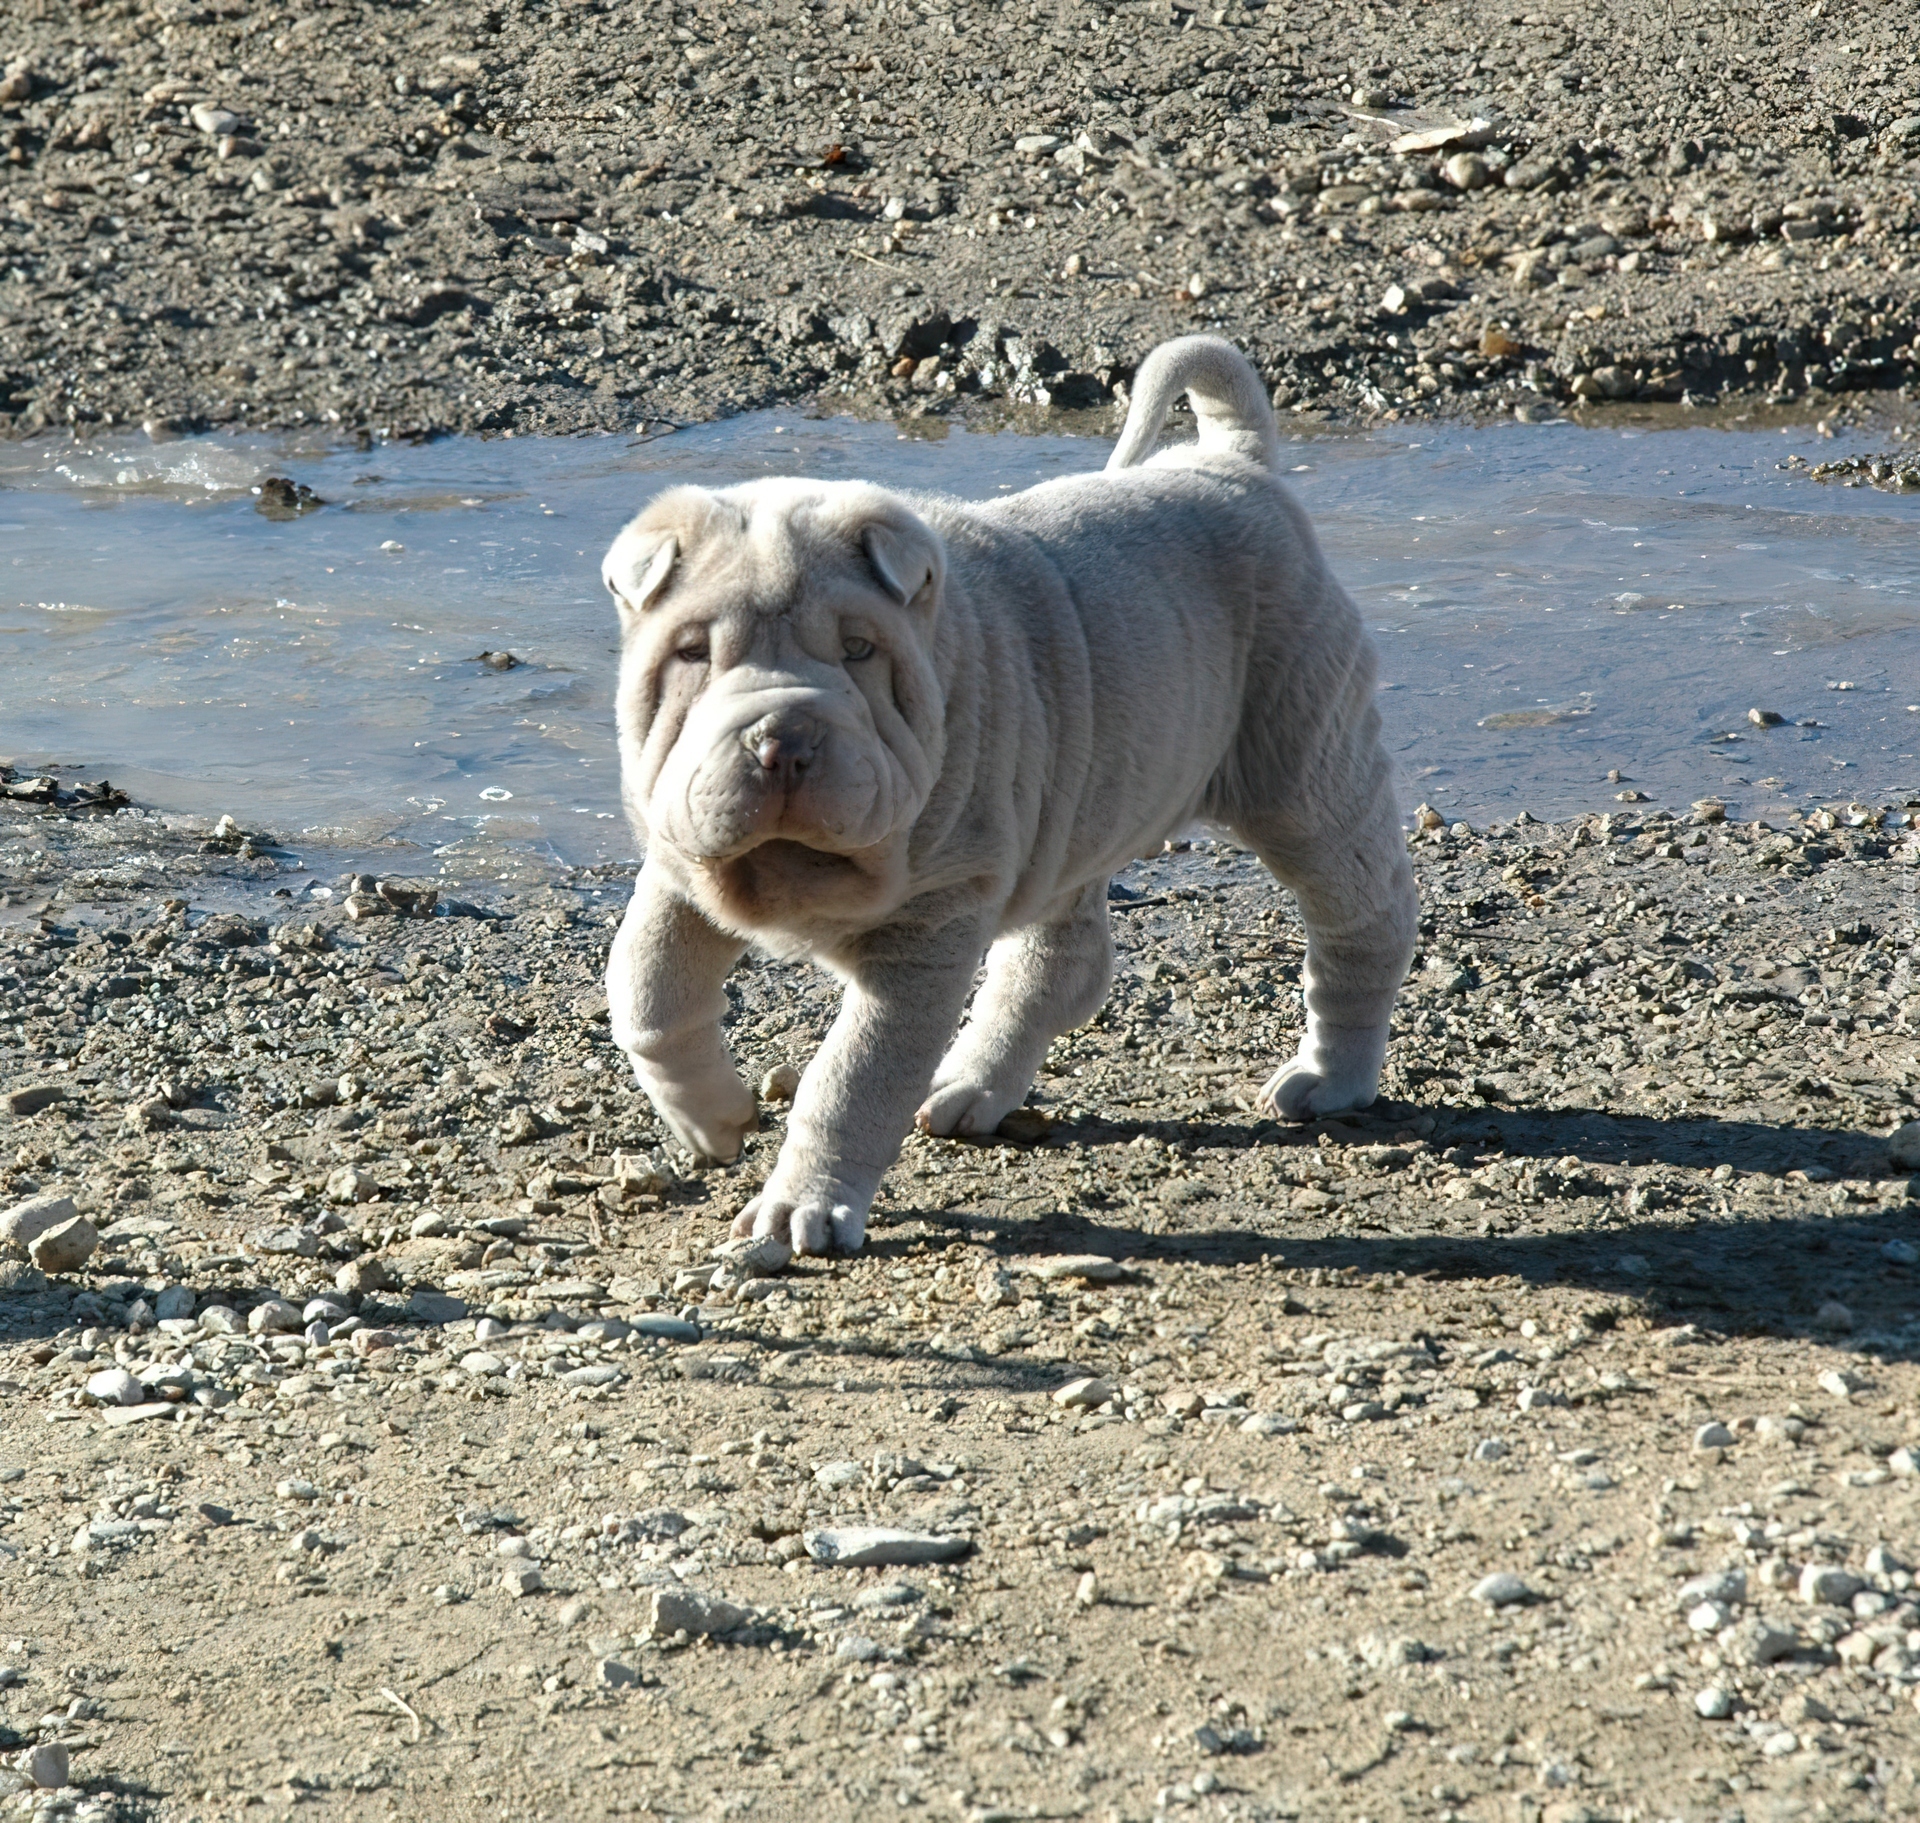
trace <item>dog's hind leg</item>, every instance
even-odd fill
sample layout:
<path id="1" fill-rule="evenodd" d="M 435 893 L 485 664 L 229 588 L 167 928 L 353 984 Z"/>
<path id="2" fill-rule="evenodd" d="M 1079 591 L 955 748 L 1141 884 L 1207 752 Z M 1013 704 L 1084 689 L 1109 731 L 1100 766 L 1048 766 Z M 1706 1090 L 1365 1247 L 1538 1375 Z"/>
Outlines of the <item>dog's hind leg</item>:
<path id="1" fill-rule="evenodd" d="M 1105 880 L 1086 886 L 1063 919 L 1014 930 L 996 941 L 987 953 L 987 977 L 976 996 L 968 1019 L 936 1071 L 931 1092 L 916 1116 L 922 1130 L 941 1136 L 982 1136 L 992 1133 L 1006 1114 L 1021 1105 L 1054 1037 L 1083 1023 L 1104 1001 L 1112 980 L 1113 959 Z"/>
<path id="2" fill-rule="evenodd" d="M 1361 770 L 1370 776 L 1354 801 L 1322 807 L 1309 823 L 1294 814 L 1235 813 L 1230 824 L 1285 886 L 1294 891 L 1308 936 L 1303 982 L 1307 1014 L 1306 1033 L 1297 1055 L 1263 1086 L 1259 1102 L 1283 1119 L 1296 1122 L 1372 1104 L 1385 1058 L 1393 1004 L 1413 954 L 1419 924 L 1417 895 L 1384 755 Z"/>

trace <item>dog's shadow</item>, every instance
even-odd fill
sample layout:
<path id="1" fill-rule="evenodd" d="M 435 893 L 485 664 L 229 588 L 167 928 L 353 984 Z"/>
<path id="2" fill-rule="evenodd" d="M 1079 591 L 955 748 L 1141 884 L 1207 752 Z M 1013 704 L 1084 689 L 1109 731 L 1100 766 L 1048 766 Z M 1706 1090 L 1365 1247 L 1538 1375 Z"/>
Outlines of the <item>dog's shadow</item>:
<path id="1" fill-rule="evenodd" d="M 1337 1286 L 1362 1275 L 1406 1275 L 1465 1288 L 1479 1281 L 1496 1301 L 1524 1302 L 1527 1287 L 1576 1286 L 1612 1295 L 1669 1323 L 1692 1321 L 1721 1332 L 1847 1338 L 1885 1357 L 1920 1358 L 1920 1266 L 1904 1259 L 1905 1243 L 1920 1245 L 1920 1203 L 1854 1202 L 1844 1182 L 1886 1174 L 1884 1139 L 1868 1133 L 1688 1114 L 1664 1117 L 1582 1108 L 1419 1107 L 1397 1103 L 1356 1117 L 1278 1133 L 1282 1145 L 1327 1133 L 1349 1143 L 1388 1141 L 1425 1117 L 1434 1121 L 1433 1147 L 1502 1152 L 1509 1161 L 1579 1159 L 1589 1167 L 1730 1165 L 1738 1176 L 1726 1184 L 1648 1174 L 1654 1193 L 1632 1215 L 1619 1188 L 1565 1209 L 1496 1195 L 1488 1208 L 1501 1232 L 1467 1232 L 1461 1205 L 1442 1205 L 1431 1188 L 1384 1175 L 1367 1180 L 1386 1194 L 1351 1206 L 1329 1231 L 1287 1207 L 1288 1188 L 1210 1183 L 1199 1199 L 1143 1220 L 1142 1210 L 1076 1206 L 1035 1216 L 1011 1198 L 951 1210 L 895 1206 L 877 1222 L 870 1249 L 906 1251 L 913 1243 L 896 1229 L 920 1228 L 975 1240 L 984 1254 L 1095 1253 L 1149 1268 L 1158 1261 L 1228 1268 L 1267 1261 Z M 1054 1124 L 1045 1146 L 1123 1146 L 1138 1136 L 1185 1139 L 1200 1147 L 1247 1147 L 1276 1135 L 1265 1125 L 1084 1120 Z M 1741 1189 L 1740 1176 L 1810 1170 L 1816 1181 L 1776 1182 L 1763 1197 Z"/>

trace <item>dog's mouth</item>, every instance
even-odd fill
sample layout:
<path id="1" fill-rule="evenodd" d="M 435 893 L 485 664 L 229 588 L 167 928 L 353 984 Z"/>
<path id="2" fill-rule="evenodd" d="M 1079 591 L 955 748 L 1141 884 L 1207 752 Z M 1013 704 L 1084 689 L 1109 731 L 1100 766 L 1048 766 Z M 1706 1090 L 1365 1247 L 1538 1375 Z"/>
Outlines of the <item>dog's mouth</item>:
<path id="1" fill-rule="evenodd" d="M 707 864 L 707 871 L 724 903 L 734 914 L 750 922 L 793 909 L 833 903 L 855 887 L 864 895 L 874 884 L 870 867 L 863 866 L 860 856 L 820 849 L 790 838 L 772 838 L 738 855 Z"/>

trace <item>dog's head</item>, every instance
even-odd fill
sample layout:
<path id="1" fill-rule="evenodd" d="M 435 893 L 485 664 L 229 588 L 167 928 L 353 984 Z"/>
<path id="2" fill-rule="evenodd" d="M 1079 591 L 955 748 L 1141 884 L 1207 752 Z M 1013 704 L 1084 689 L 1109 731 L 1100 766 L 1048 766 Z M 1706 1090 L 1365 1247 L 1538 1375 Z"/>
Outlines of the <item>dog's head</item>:
<path id="1" fill-rule="evenodd" d="M 725 920 L 749 928 L 817 910 L 851 910 L 900 876 L 908 833 L 939 776 L 945 703 L 933 656 L 946 562 L 942 540 L 902 500 L 868 484 L 767 480 L 715 492 L 687 486 L 663 492 L 612 543 L 602 575 L 618 606 L 623 638 L 618 710 L 626 802 L 645 841 L 669 846 L 694 873 Z"/>

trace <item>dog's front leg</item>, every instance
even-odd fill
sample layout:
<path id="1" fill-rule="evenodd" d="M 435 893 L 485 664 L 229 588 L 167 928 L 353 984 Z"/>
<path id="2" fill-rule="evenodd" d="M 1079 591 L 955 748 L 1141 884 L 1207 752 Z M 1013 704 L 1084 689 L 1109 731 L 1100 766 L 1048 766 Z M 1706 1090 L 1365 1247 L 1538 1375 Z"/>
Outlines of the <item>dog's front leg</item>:
<path id="1" fill-rule="evenodd" d="M 643 866 L 611 952 L 607 975 L 610 1024 L 616 1041 L 629 1055 L 639 1082 L 675 1136 L 697 1155 L 722 1162 L 738 1157 L 744 1135 L 758 1125 L 755 1099 L 740 1079 L 721 1033 L 725 977 L 744 952 L 743 943 L 714 926 L 651 860 Z"/>
<path id="2" fill-rule="evenodd" d="M 865 957 L 853 968 L 839 1014 L 798 1089 L 779 1156 L 762 1192 L 736 1218 L 736 1235 L 775 1235 L 799 1253 L 854 1252 L 863 1244 L 869 1206 L 904 1137 L 960 1016 L 981 954 L 982 933 L 968 929 L 942 931 L 915 956 Z"/>

